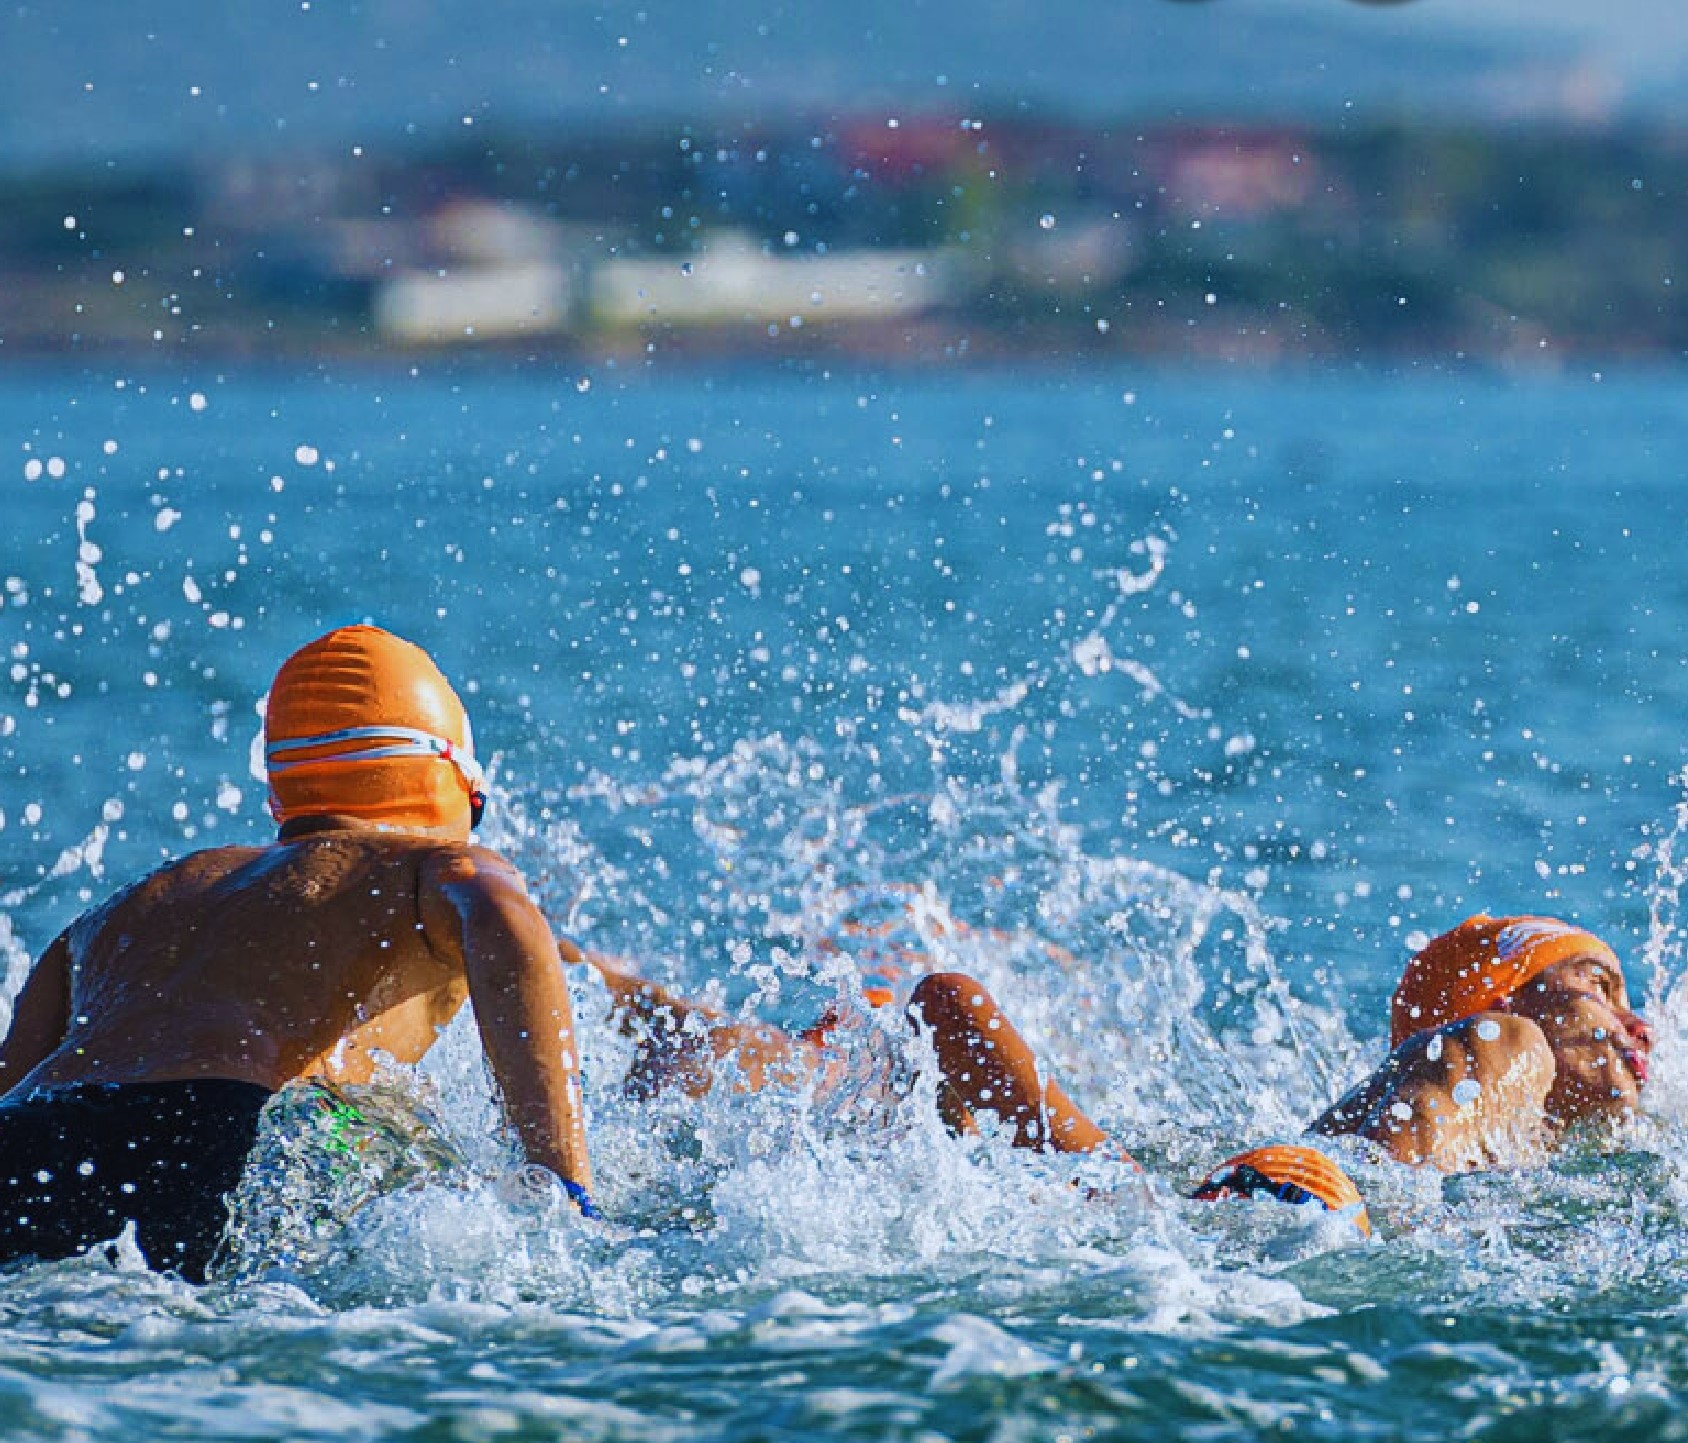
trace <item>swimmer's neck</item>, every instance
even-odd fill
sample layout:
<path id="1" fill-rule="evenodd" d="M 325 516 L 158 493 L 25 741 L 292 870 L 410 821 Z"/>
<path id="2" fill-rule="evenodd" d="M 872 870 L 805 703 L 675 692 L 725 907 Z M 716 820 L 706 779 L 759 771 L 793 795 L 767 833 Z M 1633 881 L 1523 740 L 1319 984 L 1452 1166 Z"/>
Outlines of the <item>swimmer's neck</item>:
<path id="1" fill-rule="evenodd" d="M 317 814 L 289 819 L 278 828 L 277 842 L 286 843 L 321 834 L 350 832 L 366 836 L 417 836 L 459 841 L 468 840 L 468 829 L 451 826 L 412 826 L 396 827 L 345 814 Z"/>

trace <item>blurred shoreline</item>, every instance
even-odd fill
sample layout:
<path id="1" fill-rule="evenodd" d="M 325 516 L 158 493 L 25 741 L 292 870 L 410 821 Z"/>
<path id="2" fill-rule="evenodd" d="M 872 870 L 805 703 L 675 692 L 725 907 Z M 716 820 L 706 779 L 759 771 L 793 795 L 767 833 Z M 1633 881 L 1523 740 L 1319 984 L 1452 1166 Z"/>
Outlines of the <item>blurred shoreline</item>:
<path id="1" fill-rule="evenodd" d="M 1479 128 L 1295 123 L 1086 126 L 1045 120 L 862 117 L 747 128 L 650 124 L 621 133 L 485 133 L 385 156 L 315 149 L 204 162 L 116 162 L 0 176 L 0 365 L 47 357 L 248 362 L 478 355 L 560 363 L 769 360 L 911 365 L 1020 364 L 1137 358 L 1271 365 L 1375 358 L 1549 369 L 1571 363 L 1678 362 L 1688 348 L 1688 315 L 1676 299 L 1688 246 L 1679 207 L 1688 185 L 1688 133 L 1665 126 Z"/>

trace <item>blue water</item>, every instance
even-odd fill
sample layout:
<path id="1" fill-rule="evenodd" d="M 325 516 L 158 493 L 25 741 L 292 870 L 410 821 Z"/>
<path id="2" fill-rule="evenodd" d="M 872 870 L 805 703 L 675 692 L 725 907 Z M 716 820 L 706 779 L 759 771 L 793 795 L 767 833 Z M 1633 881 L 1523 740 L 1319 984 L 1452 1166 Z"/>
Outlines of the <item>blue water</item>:
<path id="1" fill-rule="evenodd" d="M 101 371 L 1 374 L 0 942 L 11 977 L 88 901 L 182 849 L 269 835 L 252 756 L 259 700 L 280 657 L 327 625 L 368 617 L 428 645 L 464 689 L 498 782 L 490 839 L 516 859 L 559 926 L 728 1005 L 804 1021 L 852 984 L 811 945 L 864 884 L 921 885 L 934 954 L 982 974 L 1089 1107 L 1150 1163 L 1151 1183 L 943 1136 L 917 1097 L 892 1116 L 855 1117 L 822 1098 L 729 1095 L 638 1109 L 619 1094 L 623 1049 L 583 980 L 594 1151 L 614 1226 L 600 1233 L 509 1195 L 471 1032 L 456 1028 L 418 1079 L 486 1179 L 378 1198 L 304 1253 L 266 1254 L 204 1292 L 98 1261 L 38 1267 L 0 1281 L 0 1427 L 8 1437 L 774 1438 L 811 1437 L 1677 1436 L 1682 1395 L 1684 1040 L 1677 898 L 1684 755 L 1688 381 L 1676 374 L 988 373 L 421 369 L 313 374 Z M 1386 996 L 1415 942 L 1477 909 L 1566 914 L 1612 940 L 1662 1032 L 1648 1116 L 1615 1143 L 1576 1145 L 1545 1168 L 1444 1182 L 1345 1154 L 1379 1225 L 1374 1245 L 1284 1208 L 1188 1206 L 1178 1194 L 1230 1148 L 1294 1130 L 1382 1054 Z"/>

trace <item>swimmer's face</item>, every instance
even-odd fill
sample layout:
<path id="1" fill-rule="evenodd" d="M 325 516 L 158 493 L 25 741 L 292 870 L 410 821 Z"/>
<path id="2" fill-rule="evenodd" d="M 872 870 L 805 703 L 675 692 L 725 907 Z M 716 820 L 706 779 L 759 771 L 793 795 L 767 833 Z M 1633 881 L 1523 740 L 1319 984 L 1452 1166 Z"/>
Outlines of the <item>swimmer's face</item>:
<path id="1" fill-rule="evenodd" d="M 1555 1057 L 1556 1076 L 1546 1104 L 1548 1112 L 1562 1122 L 1624 1115 L 1637 1109 L 1641 1089 L 1647 1079 L 1652 1040 L 1648 1025 L 1631 1011 L 1622 974 L 1600 958 L 1570 958 L 1545 970 L 1511 998 L 1507 1010 L 1532 1019 L 1540 1026 Z"/>

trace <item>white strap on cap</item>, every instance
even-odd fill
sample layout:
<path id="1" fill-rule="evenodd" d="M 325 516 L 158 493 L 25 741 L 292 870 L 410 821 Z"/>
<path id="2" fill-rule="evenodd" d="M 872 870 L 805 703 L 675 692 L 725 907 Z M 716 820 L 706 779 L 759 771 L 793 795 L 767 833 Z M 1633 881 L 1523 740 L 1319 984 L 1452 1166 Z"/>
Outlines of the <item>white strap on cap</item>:
<path id="1" fill-rule="evenodd" d="M 367 761 L 404 757 L 439 757 L 453 764 L 473 792 L 484 791 L 485 773 L 472 754 L 472 742 L 461 748 L 450 740 L 422 730 L 394 725 L 378 725 L 342 729 L 312 736 L 268 743 L 265 752 L 266 766 L 271 775 L 322 762 Z M 381 740 L 389 745 L 355 748 L 288 760 L 287 755 L 342 743 Z"/>

